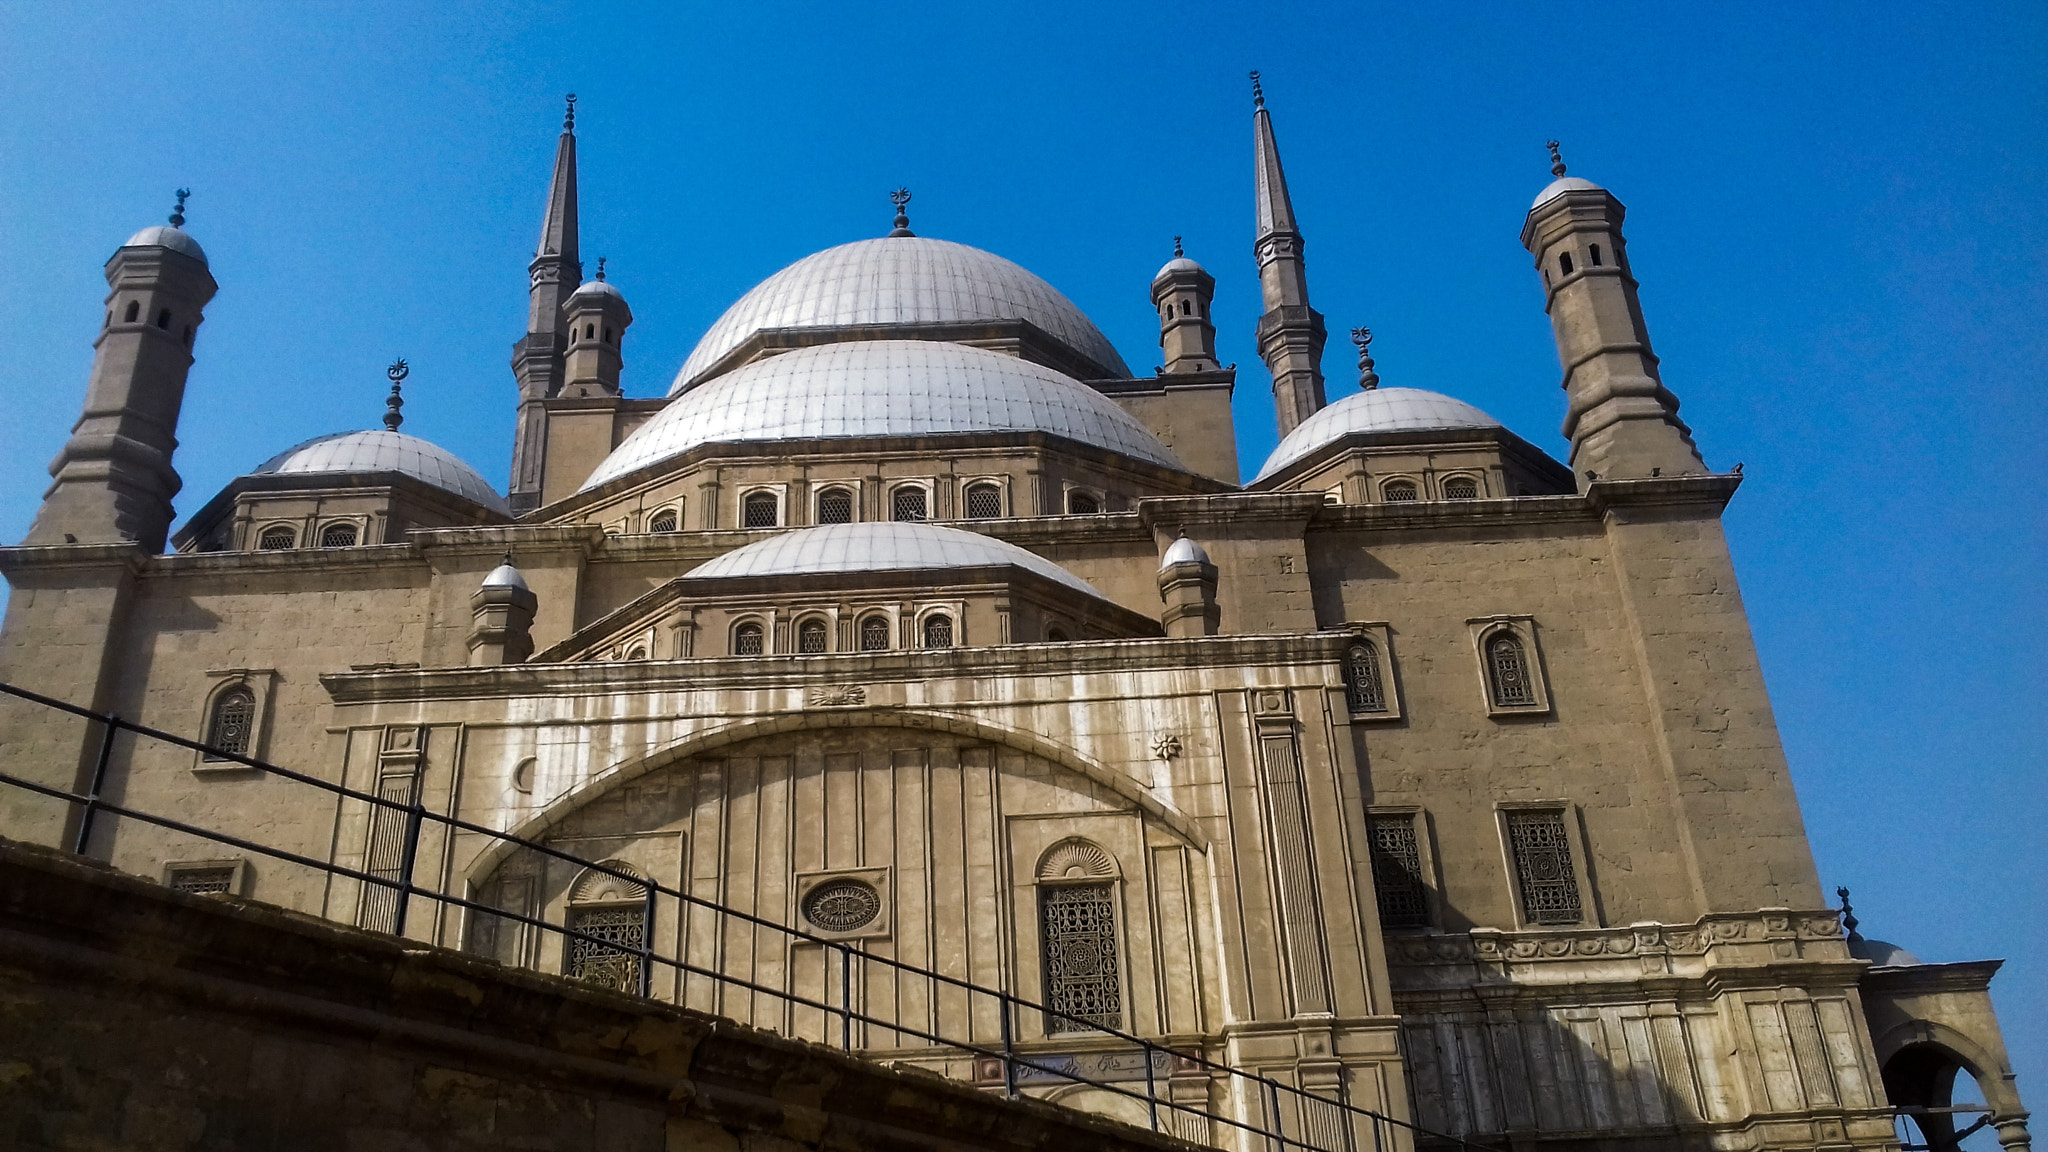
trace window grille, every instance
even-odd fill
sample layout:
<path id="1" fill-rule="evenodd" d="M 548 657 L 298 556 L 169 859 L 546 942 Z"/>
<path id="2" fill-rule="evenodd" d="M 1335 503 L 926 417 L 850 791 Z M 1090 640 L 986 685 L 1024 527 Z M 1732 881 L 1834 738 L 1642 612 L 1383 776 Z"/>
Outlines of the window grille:
<path id="1" fill-rule="evenodd" d="M 853 496 L 850 490 L 843 488 L 832 488 L 821 492 L 817 499 L 817 524 L 838 524 L 851 523 L 853 519 Z"/>
<path id="2" fill-rule="evenodd" d="M 1081 515 L 1097 515 L 1102 509 L 1096 497 L 1090 493 L 1079 490 L 1071 490 L 1068 497 L 1068 510 L 1070 514 Z"/>
<path id="3" fill-rule="evenodd" d="M 205 760 L 218 761 L 224 758 L 220 753 L 247 755 L 255 716 L 255 695 L 245 687 L 236 687 L 223 692 L 216 698 L 207 728 L 206 743 L 214 750 L 205 754 Z"/>
<path id="4" fill-rule="evenodd" d="M 665 509 L 656 513 L 649 522 L 649 531 L 653 533 L 673 533 L 679 530 L 679 517 L 676 509 Z"/>
<path id="5" fill-rule="evenodd" d="M 235 868 L 231 865 L 178 869 L 171 873 L 168 886 L 174 891 L 198 894 L 213 893 L 223 893 L 231 891 Z"/>
<path id="6" fill-rule="evenodd" d="M 1423 880 L 1415 819 L 1406 815 L 1370 816 L 1369 825 L 1371 859 L 1380 919 L 1383 928 L 1427 927 L 1430 923 L 1426 887 Z"/>
<path id="7" fill-rule="evenodd" d="M 644 907 L 636 904 L 605 907 L 571 908 L 566 921 L 568 929 L 600 938 L 596 941 L 568 937 L 565 975 L 607 988 L 624 991 L 637 990 L 641 959 L 637 953 L 644 943 Z"/>
<path id="8" fill-rule="evenodd" d="M 1387 482 L 1383 487 L 1383 497 L 1388 502 L 1404 502 L 1417 500 L 1419 495 L 1417 487 L 1412 482 L 1404 481 Z"/>
<path id="9" fill-rule="evenodd" d="M 1047 1013 L 1047 1033 L 1088 1032 L 1088 1022 L 1114 1028 L 1122 1025 L 1113 889 L 1112 883 L 1043 886 L 1039 889 L 1046 1006 L 1081 1019 L 1073 1020 Z"/>
<path id="10" fill-rule="evenodd" d="M 1478 484 L 1472 477 L 1452 477 L 1444 482 L 1443 489 L 1445 498 L 1455 500 L 1469 500 L 1478 498 Z"/>
<path id="11" fill-rule="evenodd" d="M 325 527 L 322 532 L 320 543 L 321 548 L 343 548 L 356 546 L 357 540 L 357 527 L 351 524 L 333 524 Z"/>
<path id="12" fill-rule="evenodd" d="M 827 625 L 822 621 L 813 619 L 804 621 L 799 628 L 799 637 L 798 652 L 805 654 L 818 654 L 827 652 Z"/>
<path id="13" fill-rule="evenodd" d="M 763 654 L 764 629 L 758 624 L 743 624 L 735 631 L 733 651 L 735 655 L 750 656 Z"/>
<path id="14" fill-rule="evenodd" d="M 832 932 L 852 932 L 867 926 L 875 921 L 881 910 L 880 896 L 872 886 L 855 879 L 840 879 L 821 884 L 806 895 L 801 906 L 804 918 L 818 928 Z"/>
<path id="15" fill-rule="evenodd" d="M 927 519 L 927 494 L 923 488 L 907 486 L 895 489 L 892 495 L 892 518 L 897 521 L 921 521 Z"/>
<path id="16" fill-rule="evenodd" d="M 1486 655 L 1489 678 L 1496 706 L 1503 707 L 1533 705 L 1536 701 L 1533 684 L 1524 649 L 1519 639 L 1512 635 L 1502 633 L 1487 642 Z"/>
<path id="17" fill-rule="evenodd" d="M 876 651 L 887 650 L 890 646 L 890 624 L 885 616 L 876 615 L 867 617 L 860 623 L 860 647 L 862 651 Z"/>
<path id="18" fill-rule="evenodd" d="M 1347 667 L 1347 686 L 1350 711 L 1354 713 L 1384 713 L 1387 709 L 1377 646 L 1367 639 L 1352 647 L 1349 653 Z"/>
<path id="19" fill-rule="evenodd" d="M 1003 506 L 1001 490 L 995 485 L 987 484 L 980 484 L 969 487 L 966 493 L 966 503 L 967 517 L 971 519 L 986 519 L 1001 518 L 1003 514 Z"/>
<path id="20" fill-rule="evenodd" d="M 925 619 L 923 631 L 924 648 L 940 648 L 951 647 L 954 642 L 953 624 L 951 618 L 943 614 L 935 614 Z"/>
<path id="21" fill-rule="evenodd" d="M 292 528 L 279 526 L 267 529 L 260 536 L 258 546 L 260 550 L 284 550 L 294 548 L 297 536 Z"/>
<path id="22" fill-rule="evenodd" d="M 1582 921 L 1582 911 L 1571 851 L 1561 810 L 1510 811 L 1506 820 L 1525 918 L 1535 924 L 1570 924 Z"/>
<path id="23" fill-rule="evenodd" d="M 775 494 L 766 492 L 757 492 L 747 496 L 743 504 L 743 526 L 747 528 L 775 527 L 778 523 L 778 503 Z"/>

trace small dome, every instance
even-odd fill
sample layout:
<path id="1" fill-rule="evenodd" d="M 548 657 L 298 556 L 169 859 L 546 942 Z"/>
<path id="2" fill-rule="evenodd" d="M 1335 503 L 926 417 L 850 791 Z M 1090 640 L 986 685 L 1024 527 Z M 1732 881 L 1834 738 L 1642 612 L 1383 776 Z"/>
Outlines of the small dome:
<path id="1" fill-rule="evenodd" d="M 1557 196 L 1567 191 L 1594 190 L 1601 190 L 1600 186 L 1588 180 L 1574 176 L 1564 176 L 1555 180 L 1541 191 L 1532 204 L 1531 210 L 1541 206 Z"/>
<path id="2" fill-rule="evenodd" d="M 1154 283 L 1166 278 L 1172 274 L 1189 272 L 1207 274 L 1205 269 L 1198 263 L 1192 259 L 1184 256 L 1177 256 L 1165 264 L 1154 277 Z"/>
<path id="3" fill-rule="evenodd" d="M 157 225 L 142 229 L 129 238 L 121 247 L 161 247 L 182 253 L 197 260 L 203 264 L 207 263 L 207 258 L 197 241 L 180 228 L 166 225 Z"/>
<path id="4" fill-rule="evenodd" d="M 1848 948 L 1852 957 L 1870 961 L 1874 967 L 1893 967 L 1922 965 L 1922 961 L 1902 948 L 1887 941 L 1871 939 L 1855 939 L 1848 942 Z"/>
<path id="5" fill-rule="evenodd" d="M 1160 567 L 1162 571 L 1174 565 L 1188 563 L 1207 564 L 1211 563 L 1209 556 L 1201 546 L 1191 539 L 1181 536 L 1170 545 L 1163 556 Z"/>
<path id="6" fill-rule="evenodd" d="M 1364 391 L 1335 402 L 1310 417 L 1283 439 L 1266 461 L 1253 483 L 1337 440 L 1354 433 L 1501 427 L 1500 422 L 1468 403 L 1428 390 L 1396 387 Z"/>
<path id="7" fill-rule="evenodd" d="M 616 287 L 607 281 L 597 280 L 592 280 L 584 283 L 572 294 L 571 299 L 605 296 L 623 300 L 623 295 Z"/>
<path id="8" fill-rule="evenodd" d="M 586 491 L 654 462 L 678 456 L 702 444 L 796 439 L 901 436 L 988 432 L 1046 432 L 1177 470 L 1183 467 L 1167 447 L 1116 404 L 1088 386 L 1041 365 L 996 352 L 946 342 L 901 340 L 834 343 L 792 351 L 750 363 L 679 396 L 616 447 L 580 488 Z"/>
<path id="9" fill-rule="evenodd" d="M 481 588 L 507 587 L 522 591 L 530 591 L 522 573 L 508 562 L 495 567 L 484 579 Z"/>
<path id="10" fill-rule="evenodd" d="M 1022 548 L 978 533 L 922 522 L 873 522 L 819 526 L 786 532 L 721 555 L 686 573 L 689 579 L 963 568 L 1005 565 L 1018 567 L 1096 598 L 1107 599 L 1100 591 L 1066 569 Z"/>
<path id="11" fill-rule="evenodd" d="M 251 475 L 292 474 L 336 474 L 396 472 L 457 495 L 504 515 L 510 515 L 506 501 L 475 470 L 446 450 L 419 438 L 386 429 L 332 434 L 309 440 L 271 458 L 253 471 Z"/>
<path id="12" fill-rule="evenodd" d="M 962 244 L 922 237 L 886 237 L 844 244 L 804 258 L 767 278 L 737 301 L 711 327 L 685 362 L 669 392 L 678 395 L 723 357 L 759 331 L 786 328 L 1014 320 L 1026 320 L 1117 377 L 1128 377 L 1131 371 L 1100 331 L 1075 305 L 1044 280 L 1009 260 Z"/>

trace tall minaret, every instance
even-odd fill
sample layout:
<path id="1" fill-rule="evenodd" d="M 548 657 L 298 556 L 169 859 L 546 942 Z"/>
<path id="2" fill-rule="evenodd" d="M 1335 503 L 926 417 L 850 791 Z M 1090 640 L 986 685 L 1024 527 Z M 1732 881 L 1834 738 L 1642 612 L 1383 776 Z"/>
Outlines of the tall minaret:
<path id="1" fill-rule="evenodd" d="M 1320 364 L 1326 335 L 1323 317 L 1309 305 L 1303 254 L 1304 243 L 1297 227 L 1258 73 L 1253 71 L 1257 237 L 1255 244 L 1265 310 L 1257 326 L 1258 349 L 1271 375 L 1281 437 L 1327 404 Z"/>
<path id="2" fill-rule="evenodd" d="M 515 516 L 531 510 L 540 504 L 544 473 L 547 417 L 543 401 L 560 393 L 564 381 L 567 331 L 562 305 L 583 279 L 580 261 L 574 124 L 576 96 L 570 94 L 568 99 L 538 251 L 530 265 L 530 301 L 528 334 L 514 346 L 512 362 L 520 396 L 508 501 Z"/>
<path id="3" fill-rule="evenodd" d="M 142 229 L 118 249 L 104 268 L 110 291 L 81 417 L 49 470 L 54 479 L 24 543 L 30 545 L 136 542 L 152 553 L 161 552 L 174 514 L 171 501 L 182 485 L 172 464 L 178 421 L 202 310 L 218 290 L 202 248 L 182 228 L 187 190 L 180 190 L 168 225 Z"/>
<path id="4" fill-rule="evenodd" d="M 1570 463 L 1582 489 L 1593 480 L 1701 473 L 1706 469 L 1686 425 L 1678 417 L 1679 402 L 1661 381 L 1627 258 L 1621 227 L 1626 210 L 1614 196 L 1586 179 L 1567 176 L 1556 141 L 1550 141 L 1553 181 L 1535 200 L 1520 236 L 1541 274 L 1564 375 L 1569 408 L 1562 431 L 1572 444 Z"/>

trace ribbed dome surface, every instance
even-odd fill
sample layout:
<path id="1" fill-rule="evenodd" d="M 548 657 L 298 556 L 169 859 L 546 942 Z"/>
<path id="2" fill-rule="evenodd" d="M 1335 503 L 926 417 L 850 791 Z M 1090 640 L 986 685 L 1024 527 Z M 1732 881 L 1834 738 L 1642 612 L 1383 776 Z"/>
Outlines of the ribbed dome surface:
<path id="1" fill-rule="evenodd" d="M 1047 432 L 1175 469 L 1183 468 L 1168 448 L 1114 403 L 1087 386 L 1041 365 L 1003 354 L 945 342 L 906 340 L 838 343 L 797 350 L 754 362 L 715 378 L 677 398 L 617 447 L 582 486 L 585 491 L 652 463 L 682 454 L 701 444 L 804 438 L 846 438 L 986 432 Z"/>
<path id="2" fill-rule="evenodd" d="M 129 238 L 122 247 L 142 247 L 155 246 L 168 248 L 196 259 L 203 264 L 207 262 L 207 257 L 195 239 L 181 229 L 166 225 L 157 225 L 142 229 Z"/>
<path id="3" fill-rule="evenodd" d="M 1117 376 L 1129 377 L 1129 369 L 1106 338 L 1076 306 L 1044 280 L 1009 260 L 962 244 L 921 237 L 887 237 L 848 243 L 814 254 L 784 268 L 749 291 L 712 325 L 685 363 L 669 393 L 674 395 L 756 332 L 766 329 L 1025 319 Z"/>
<path id="4" fill-rule="evenodd" d="M 446 450 L 423 439 L 389 430 L 369 430 L 334 434 L 309 440 L 271 458 L 253 471 L 251 475 L 396 472 L 463 497 L 502 514 L 510 515 L 506 502 L 475 470 Z"/>
<path id="5" fill-rule="evenodd" d="M 1555 180 L 1541 191 L 1532 204 L 1532 210 L 1567 191 L 1600 190 L 1600 186 L 1583 178 L 1572 176 L 1564 176 Z"/>
<path id="6" fill-rule="evenodd" d="M 1099 599 L 1107 599 L 1102 593 L 1066 569 L 1020 547 L 972 532 L 922 522 L 879 522 L 820 526 L 790 531 L 721 555 L 688 572 L 689 578 L 705 578 L 918 570 L 1013 565 Z"/>
<path id="7" fill-rule="evenodd" d="M 1435 392 L 1410 388 L 1381 388 L 1349 396 L 1318 411 L 1282 440 L 1266 461 L 1253 483 L 1345 436 L 1355 433 L 1501 427 L 1500 422 L 1470 404 Z"/>

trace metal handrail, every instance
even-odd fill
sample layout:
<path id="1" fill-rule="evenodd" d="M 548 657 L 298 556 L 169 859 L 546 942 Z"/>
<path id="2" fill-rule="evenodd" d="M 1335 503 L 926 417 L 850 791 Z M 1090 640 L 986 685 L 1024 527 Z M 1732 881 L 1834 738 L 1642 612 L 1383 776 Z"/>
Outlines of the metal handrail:
<path id="1" fill-rule="evenodd" d="M 1267 1139 L 1274 1148 L 1313 1149 L 1317 1152 L 1356 1152 L 1353 1125 L 1345 1124 L 1343 1149 L 1327 1149 L 1284 1131 L 1280 1101 L 1284 1092 L 1301 1107 L 1312 1103 L 1370 1122 L 1374 1152 L 1385 1152 L 1381 1124 L 1476 1152 L 1499 1152 L 1460 1136 L 1444 1133 L 1166 1045 L 1016 995 L 885 956 L 662 885 L 652 878 L 617 870 L 520 836 L 428 810 L 418 798 L 400 802 L 1 682 L 0 693 L 99 723 L 104 726 L 88 793 L 80 795 L 0 771 L 0 783 L 79 806 L 80 817 L 72 851 L 86 856 L 98 813 L 137 820 L 397 893 L 391 933 L 402 937 L 412 896 L 635 955 L 638 962 L 638 995 L 651 998 L 651 975 L 655 964 L 840 1018 L 841 1048 L 852 1052 L 852 1025 L 857 1022 L 971 1055 L 1003 1060 L 1006 1094 L 1017 1096 L 1019 1066 L 1147 1104 L 1153 1130 L 1160 1131 L 1159 1106 Z M 208 759 L 235 763 L 406 816 L 405 847 L 397 880 L 122 805 L 103 798 L 117 731 L 126 731 L 205 754 Z M 413 869 L 422 827 L 427 823 L 473 833 L 644 888 L 642 944 L 635 948 L 567 926 L 416 884 Z M 841 1004 L 830 1003 L 660 954 L 653 948 L 656 901 L 661 896 L 840 953 Z M 858 961 L 998 1001 L 1001 1050 L 869 1015 L 852 1007 L 852 964 Z M 1014 1050 L 1012 1012 L 1019 1010 L 1043 1014 L 1136 1046 L 1145 1054 L 1146 1092 L 1141 1093 L 1035 1060 Z M 1155 1055 L 1263 1089 L 1262 1107 L 1270 1114 L 1270 1129 L 1205 1108 L 1158 1096 L 1154 1070 Z"/>

